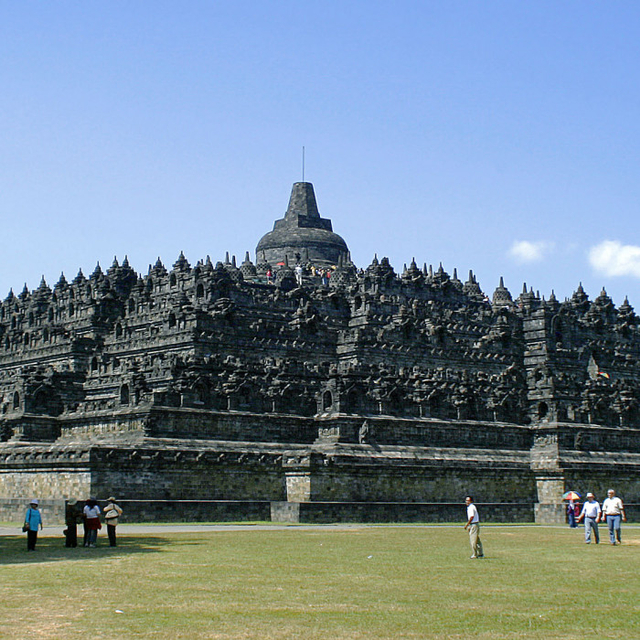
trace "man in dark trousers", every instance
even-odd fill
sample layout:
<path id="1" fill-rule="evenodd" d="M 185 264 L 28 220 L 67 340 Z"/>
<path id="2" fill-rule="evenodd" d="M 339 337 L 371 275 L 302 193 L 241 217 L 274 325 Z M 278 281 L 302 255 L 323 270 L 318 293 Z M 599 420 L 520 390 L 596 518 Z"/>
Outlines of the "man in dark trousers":
<path id="1" fill-rule="evenodd" d="M 39 503 L 37 499 L 32 499 L 25 516 L 25 523 L 23 528 L 27 533 L 27 551 L 35 551 L 38 533 L 38 530 L 42 530 L 43 526 L 42 516 L 38 508 Z"/>
<path id="2" fill-rule="evenodd" d="M 64 530 L 65 538 L 65 547 L 77 547 L 77 527 L 79 516 L 80 516 L 77 505 L 77 500 L 71 499 L 67 501 L 65 509 L 65 521 L 66 529 Z"/>
<path id="3" fill-rule="evenodd" d="M 105 521 L 107 525 L 107 528 L 109 543 L 111 547 L 116 547 L 116 527 L 118 523 L 118 518 L 122 515 L 123 511 L 120 506 L 116 504 L 115 497 L 109 497 L 107 501 L 108 503 L 104 511 Z"/>

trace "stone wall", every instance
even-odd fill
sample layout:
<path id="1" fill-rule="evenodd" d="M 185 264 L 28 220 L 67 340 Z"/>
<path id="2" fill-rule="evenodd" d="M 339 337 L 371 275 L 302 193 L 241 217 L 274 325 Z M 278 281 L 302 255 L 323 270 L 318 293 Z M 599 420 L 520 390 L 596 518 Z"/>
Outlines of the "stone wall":
<path id="1" fill-rule="evenodd" d="M 189 468 L 157 469 L 123 465 L 119 470 L 98 470 L 93 474 L 92 491 L 94 495 L 104 497 L 113 494 L 124 499 L 150 500 L 165 499 L 186 500 L 231 500 L 260 501 L 279 500 L 284 498 L 285 491 L 282 473 L 277 469 L 219 465 L 208 468 L 203 467 L 197 471 Z"/>
<path id="2" fill-rule="evenodd" d="M 20 499 L 24 501 L 34 498 L 50 501 L 58 501 L 70 498 L 87 497 L 91 496 L 91 473 L 86 469 L 82 470 L 65 468 L 51 469 L 30 469 L 14 470 L 0 469 L 0 499 Z"/>
<path id="3" fill-rule="evenodd" d="M 299 508 L 299 523 L 318 523 L 357 522 L 370 523 L 380 522 L 393 523 L 466 523 L 466 508 L 464 504 L 456 503 L 419 503 L 393 502 L 371 503 L 341 502 L 315 502 L 313 503 L 300 503 Z M 534 522 L 534 505 L 530 502 L 518 502 L 516 503 L 481 503 L 477 504 L 483 522 L 519 523 Z"/>
<path id="4" fill-rule="evenodd" d="M 317 438 L 317 428 L 312 418 L 307 418 L 300 416 L 272 413 L 266 413 L 258 416 L 254 413 L 236 411 L 232 412 L 217 412 L 193 409 L 172 409 L 164 407 L 151 409 L 146 432 L 146 436 L 160 438 L 181 438 L 212 439 L 228 441 L 244 441 L 277 443 L 290 442 L 311 444 Z"/>
<path id="5" fill-rule="evenodd" d="M 270 521 L 270 502 L 266 501 L 252 500 L 243 501 L 239 500 L 215 500 L 203 499 L 196 500 L 118 500 L 118 504 L 122 507 L 124 513 L 120 521 L 124 523 L 167 522 L 183 522 L 187 523 L 206 522 L 237 522 Z"/>
<path id="6" fill-rule="evenodd" d="M 24 520 L 26 512 L 29 507 L 29 501 L 35 497 L 33 494 L 31 497 L 19 498 L 10 498 L 0 497 L 0 521 L 8 523 L 16 523 L 16 535 L 20 532 L 19 528 Z M 64 522 L 65 500 L 39 499 L 39 507 L 45 526 L 57 524 L 61 526 Z"/>
<path id="7" fill-rule="evenodd" d="M 427 417 L 411 419 L 387 416 L 350 416 L 333 413 L 315 417 L 315 428 L 319 431 L 320 439 L 325 441 L 354 443 L 361 442 L 377 446 L 391 445 L 398 447 L 447 447 L 475 449 L 529 450 L 533 443 L 531 429 L 525 426 L 496 422 L 487 422 L 460 420 L 445 420 Z"/>
<path id="8" fill-rule="evenodd" d="M 333 468 L 321 469 L 311 473 L 309 502 L 328 501 L 366 502 L 377 501 L 409 502 L 436 501 L 455 501 L 471 493 L 477 500 L 490 501 L 511 501 L 515 497 L 527 502 L 533 502 L 536 496 L 534 479 L 529 469 L 491 469 L 478 465 L 460 466 L 445 465 L 403 466 L 385 468 L 380 466 L 362 467 L 350 467 L 338 465 Z"/>

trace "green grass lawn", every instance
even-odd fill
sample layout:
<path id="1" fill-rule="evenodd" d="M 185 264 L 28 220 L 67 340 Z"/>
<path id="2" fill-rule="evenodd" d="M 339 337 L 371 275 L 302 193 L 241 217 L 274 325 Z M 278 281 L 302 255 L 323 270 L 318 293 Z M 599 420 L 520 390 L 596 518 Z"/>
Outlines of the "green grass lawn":
<path id="1" fill-rule="evenodd" d="M 120 535 L 119 548 L 109 549 L 103 536 L 97 549 L 65 549 L 58 538 L 40 538 L 37 551 L 27 555 L 25 537 L 0 537 L 0 638 L 7 638 L 286 638 L 491 638 L 640 638 L 640 528 L 625 528 L 623 546 L 609 546 L 605 530 L 603 544 L 585 546 L 582 531 L 564 528 L 489 526 L 482 528 L 486 559 L 469 560 L 468 536 L 462 527 L 388 527 L 339 530 L 258 530 L 209 532 L 205 534 Z"/>

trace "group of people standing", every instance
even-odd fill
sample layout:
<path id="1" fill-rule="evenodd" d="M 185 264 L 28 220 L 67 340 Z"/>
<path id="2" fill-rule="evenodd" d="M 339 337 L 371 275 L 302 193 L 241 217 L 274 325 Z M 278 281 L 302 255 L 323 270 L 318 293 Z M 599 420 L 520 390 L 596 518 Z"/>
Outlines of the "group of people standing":
<path id="1" fill-rule="evenodd" d="M 309 275 L 314 278 L 319 277 L 323 286 L 328 286 L 335 267 L 324 268 L 320 268 L 310 263 L 304 265 L 298 261 L 293 270 L 298 287 L 303 285 L 303 275 Z M 273 284 L 275 280 L 275 274 L 270 267 L 265 273 L 267 284 Z"/>
<path id="2" fill-rule="evenodd" d="M 110 547 L 117 547 L 116 532 L 119 517 L 124 513 L 122 509 L 116 502 L 115 497 L 109 497 L 103 513 L 96 498 L 89 498 L 81 509 L 76 499 L 67 500 L 65 510 L 65 523 L 66 527 L 63 532 L 65 536 L 65 547 L 78 547 L 77 525 L 82 523 L 84 531 L 83 547 L 96 548 L 98 531 L 102 528 L 101 514 L 106 524 Z M 35 551 L 38 531 L 43 528 L 43 521 L 39 506 L 38 499 L 33 499 L 25 515 L 23 531 L 27 532 L 27 551 Z"/>
<path id="3" fill-rule="evenodd" d="M 82 523 L 84 530 L 83 546 L 92 548 L 96 547 L 98 531 L 102 528 L 101 513 L 107 526 L 109 544 L 113 547 L 117 546 L 116 535 L 116 528 L 119 518 L 123 512 L 122 508 L 116 503 L 115 497 L 109 497 L 103 515 L 95 497 L 88 499 L 80 512 L 76 500 L 68 500 L 65 512 L 65 520 L 66 528 L 64 532 L 66 539 L 65 547 L 77 547 L 77 524 Z"/>

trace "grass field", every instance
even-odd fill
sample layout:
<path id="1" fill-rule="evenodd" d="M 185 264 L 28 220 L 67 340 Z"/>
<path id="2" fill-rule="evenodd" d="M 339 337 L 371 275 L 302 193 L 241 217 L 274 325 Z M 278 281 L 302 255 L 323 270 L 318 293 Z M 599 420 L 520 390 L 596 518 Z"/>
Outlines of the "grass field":
<path id="1" fill-rule="evenodd" d="M 482 528 L 486 559 L 469 560 L 468 536 L 462 527 L 366 527 L 341 530 L 287 528 L 267 531 L 253 529 L 192 534 L 121 535 L 118 548 L 64 549 L 59 538 L 40 538 L 37 552 L 28 554 L 24 537 L 0 537 L 0 638 L 249 638 L 254 639 L 297 638 L 488 638 L 640 638 L 640 528 L 623 528 L 624 545 L 612 547 L 604 536 L 600 545 L 584 545 L 582 530 L 545 527 L 489 526 Z"/>

